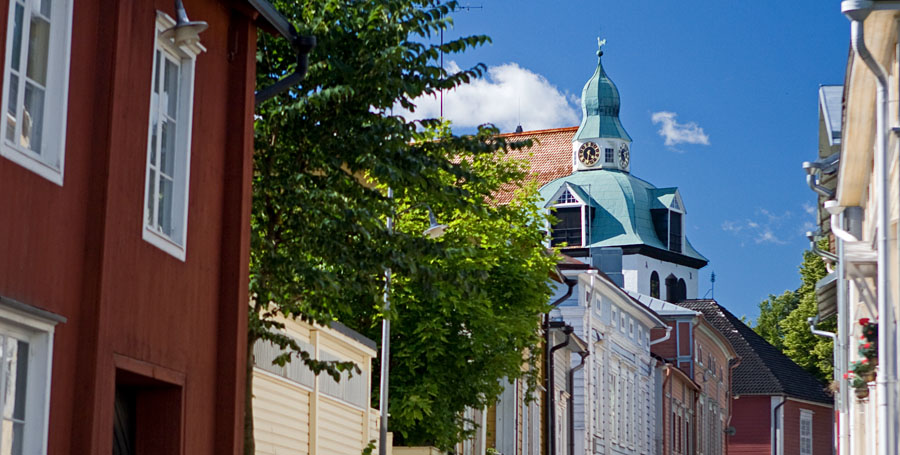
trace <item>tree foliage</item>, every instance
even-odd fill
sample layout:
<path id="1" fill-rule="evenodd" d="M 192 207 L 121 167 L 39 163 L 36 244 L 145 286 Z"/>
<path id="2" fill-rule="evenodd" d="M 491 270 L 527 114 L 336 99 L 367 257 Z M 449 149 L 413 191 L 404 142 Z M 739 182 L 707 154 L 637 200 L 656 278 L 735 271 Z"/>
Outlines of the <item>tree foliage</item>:
<path id="1" fill-rule="evenodd" d="M 815 317 L 817 310 L 815 291 L 815 284 L 827 274 L 825 264 L 821 257 L 809 251 L 804 251 L 803 262 L 800 266 L 801 285 L 796 291 L 786 291 L 780 296 L 771 295 L 759 304 L 760 315 L 753 329 L 771 344 L 778 348 L 799 365 L 823 381 L 831 380 L 833 372 L 833 340 L 811 334 L 807 318 Z M 822 330 L 833 331 L 835 327 L 834 319 L 820 322 L 817 327 Z"/>
<path id="2" fill-rule="evenodd" d="M 497 399 L 500 378 L 521 376 L 524 353 L 538 351 L 537 323 L 549 297 L 546 281 L 555 259 L 542 248 L 544 217 L 536 208 L 536 187 L 515 185 L 526 175 L 522 163 L 505 159 L 505 151 L 528 144 L 507 144 L 494 127 L 482 127 L 472 136 L 456 136 L 438 120 L 412 121 L 391 114 L 395 105 L 414 110 L 413 99 L 463 84 L 482 74 L 483 64 L 450 75 L 435 63 L 441 52 L 457 53 L 489 41 L 482 35 L 435 43 L 434 36 L 449 25 L 456 3 L 427 0 L 307 0 L 272 2 L 305 34 L 317 36 L 318 46 L 311 52 L 309 72 L 300 86 L 257 107 L 252 215 L 249 346 L 262 338 L 292 351 L 277 361 L 299 359 L 316 371 L 335 375 L 353 365 L 323 363 L 311 358 L 291 339 L 279 333 L 279 314 L 326 325 L 336 319 L 379 341 L 385 267 L 393 270 L 390 317 L 393 325 L 390 389 L 390 428 L 397 444 L 430 444 L 446 449 L 465 435 L 462 412 L 465 407 L 481 408 Z M 258 86 L 266 86 L 293 70 L 294 55 L 285 41 L 260 33 L 257 64 Z M 437 241 L 421 234 L 428 225 L 425 203 L 450 229 Z M 491 204 L 491 196 L 513 184 L 517 197 L 507 205 Z M 252 454 L 252 415 L 247 416 L 245 451 Z M 385 221 L 392 214 L 397 222 L 393 234 L 386 228 Z"/>

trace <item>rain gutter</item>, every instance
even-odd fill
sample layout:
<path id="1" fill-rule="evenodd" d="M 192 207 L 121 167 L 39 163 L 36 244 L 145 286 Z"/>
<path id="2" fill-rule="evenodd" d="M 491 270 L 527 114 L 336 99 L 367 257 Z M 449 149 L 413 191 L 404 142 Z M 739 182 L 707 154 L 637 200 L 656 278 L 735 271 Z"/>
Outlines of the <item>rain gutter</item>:
<path id="1" fill-rule="evenodd" d="M 305 76 L 308 69 L 308 55 L 316 45 L 316 36 L 301 36 L 295 26 L 270 3 L 266 0 L 248 0 L 252 7 L 274 28 L 277 33 L 287 39 L 295 53 L 296 59 L 296 66 L 293 72 L 269 86 L 261 90 L 257 90 L 255 94 L 255 105 L 258 106 L 263 102 L 299 84 Z"/>

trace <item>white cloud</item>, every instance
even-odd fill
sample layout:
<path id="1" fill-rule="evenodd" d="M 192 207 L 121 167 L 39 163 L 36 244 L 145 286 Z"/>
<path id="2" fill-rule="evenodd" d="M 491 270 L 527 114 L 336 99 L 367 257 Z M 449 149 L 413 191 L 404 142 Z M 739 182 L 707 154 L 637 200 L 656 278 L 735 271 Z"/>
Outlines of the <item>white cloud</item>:
<path id="1" fill-rule="evenodd" d="M 816 207 L 808 202 L 804 202 L 803 204 L 803 208 L 806 213 L 810 215 L 815 215 L 816 213 Z"/>
<path id="2" fill-rule="evenodd" d="M 577 98 L 570 94 L 562 92 L 544 77 L 514 63 L 489 67 L 485 76 L 443 94 L 443 116 L 458 127 L 472 127 L 491 122 L 505 132 L 511 132 L 520 124 L 527 130 L 572 126 L 579 123 L 580 117 L 576 111 L 574 102 Z M 393 112 L 409 119 L 440 118 L 440 97 L 436 95 L 417 98 L 414 102 L 417 107 L 413 114 L 399 107 Z M 453 73 L 461 70 L 455 61 L 451 61 L 445 66 L 448 72 Z"/>
<path id="3" fill-rule="evenodd" d="M 710 145 L 709 138 L 698 124 L 694 122 L 680 123 L 676 121 L 677 114 L 673 112 L 661 111 L 652 114 L 651 119 L 654 124 L 662 124 L 658 132 L 661 137 L 665 138 L 665 146 L 672 146 L 683 143 L 691 144 Z"/>
<path id="4" fill-rule="evenodd" d="M 784 238 L 785 225 L 790 225 L 793 214 L 789 211 L 785 211 L 782 215 L 775 214 L 765 209 L 757 209 L 755 219 L 731 220 L 727 220 L 723 222 L 721 228 L 726 232 L 730 232 L 740 239 L 743 247 L 745 241 L 750 241 L 756 244 L 761 244 L 766 243 L 778 245 L 783 245 L 788 243 Z"/>

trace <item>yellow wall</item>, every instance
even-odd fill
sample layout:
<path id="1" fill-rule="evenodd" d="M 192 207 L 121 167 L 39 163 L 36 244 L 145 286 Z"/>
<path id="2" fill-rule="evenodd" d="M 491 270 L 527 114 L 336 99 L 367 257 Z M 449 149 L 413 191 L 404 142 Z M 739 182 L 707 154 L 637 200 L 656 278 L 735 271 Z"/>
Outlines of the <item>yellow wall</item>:
<path id="1" fill-rule="evenodd" d="M 371 440 L 377 440 L 379 413 L 368 405 L 371 401 L 371 361 L 375 354 L 374 349 L 336 330 L 307 324 L 301 321 L 282 321 L 286 323 L 285 332 L 303 344 L 318 359 L 325 353 L 341 361 L 353 361 L 362 371 L 355 377 L 357 384 L 363 378 L 363 394 L 356 393 L 356 404 L 330 395 L 321 386 L 331 380 L 324 373 L 313 379 L 299 379 L 296 371 L 301 368 L 299 363 L 283 368 L 273 366 L 261 359 L 266 349 L 257 349 L 253 385 L 254 436 L 256 441 L 256 453 L 260 455 L 359 455 Z M 340 384 L 348 384 L 345 374 Z"/>

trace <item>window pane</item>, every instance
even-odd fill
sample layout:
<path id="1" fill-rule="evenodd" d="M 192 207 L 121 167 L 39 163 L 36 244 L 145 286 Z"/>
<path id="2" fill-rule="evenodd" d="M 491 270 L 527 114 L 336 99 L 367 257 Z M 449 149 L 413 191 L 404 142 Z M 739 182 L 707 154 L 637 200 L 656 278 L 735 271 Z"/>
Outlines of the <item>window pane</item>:
<path id="1" fill-rule="evenodd" d="M 164 90 L 167 95 L 167 113 L 172 119 L 176 119 L 178 88 L 178 67 L 175 63 L 168 59 L 165 59 L 165 86 Z"/>
<path id="2" fill-rule="evenodd" d="M 154 198 L 156 194 L 156 173 L 155 169 L 150 168 L 148 174 L 146 194 L 147 201 L 146 208 L 146 223 L 152 227 L 153 223 Z"/>
<path id="3" fill-rule="evenodd" d="M 44 90 L 33 85 L 29 82 L 26 82 L 25 97 L 25 108 L 23 112 L 22 135 L 22 144 L 39 154 L 41 153 L 42 130 L 44 101 Z"/>
<path id="4" fill-rule="evenodd" d="M 29 36 L 28 49 L 28 57 L 26 71 L 27 76 L 42 86 L 46 85 L 47 68 L 49 45 L 50 24 L 43 19 L 37 16 L 32 16 Z"/>
<path id="5" fill-rule="evenodd" d="M 157 148 L 157 144 L 158 128 L 157 119 L 153 112 L 151 114 L 151 133 L 150 156 L 150 165 L 154 166 L 158 165 L 156 157 Z"/>
<path id="6" fill-rule="evenodd" d="M 48 18 L 50 17 L 51 7 L 51 0 L 36 0 L 36 9 L 39 10 L 42 15 Z"/>
<path id="7" fill-rule="evenodd" d="M 0 455 L 19 455 L 23 454 L 24 423 L 11 421 L 4 419 L 2 423 L 2 433 L 4 438 L 0 447 Z"/>
<path id="8" fill-rule="evenodd" d="M 19 78 L 15 75 L 10 75 L 9 90 L 8 109 L 6 127 L 7 127 L 6 136 L 7 140 L 14 142 L 15 140 L 16 118 L 16 112 Z"/>
<path id="9" fill-rule="evenodd" d="M 160 160 L 159 164 L 161 173 L 172 178 L 174 171 L 175 145 L 175 125 L 173 122 L 163 120 L 161 137 L 162 141 L 160 149 Z"/>
<path id="10" fill-rule="evenodd" d="M 3 360 L 5 364 L 5 378 L 6 387 L 3 392 L 4 396 L 3 419 L 23 420 L 25 416 L 25 396 L 27 381 L 28 357 L 28 342 L 6 337 L 3 348 L 4 352 Z"/>
<path id="11" fill-rule="evenodd" d="M 13 44 L 11 60 L 12 68 L 18 72 L 20 64 L 21 47 L 23 23 L 24 7 L 20 4 L 17 3 L 15 10 L 15 18 L 13 36 Z"/>
<path id="12" fill-rule="evenodd" d="M 156 52 L 156 63 L 154 67 L 156 69 L 156 73 L 154 75 L 153 93 L 159 93 L 159 79 L 161 59 L 161 53 L 158 49 Z M 156 97 L 152 99 L 156 102 Z"/>
<path id="13" fill-rule="evenodd" d="M 158 222 L 158 226 L 163 233 L 171 237 L 174 233 L 171 213 L 172 211 L 173 183 L 171 179 L 161 176 L 159 180 L 159 204 L 157 218 Z"/>

